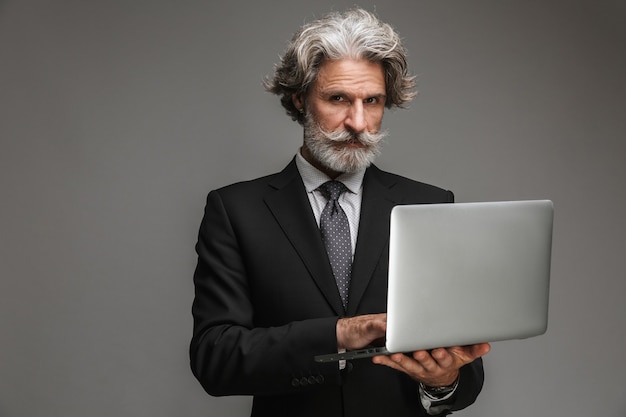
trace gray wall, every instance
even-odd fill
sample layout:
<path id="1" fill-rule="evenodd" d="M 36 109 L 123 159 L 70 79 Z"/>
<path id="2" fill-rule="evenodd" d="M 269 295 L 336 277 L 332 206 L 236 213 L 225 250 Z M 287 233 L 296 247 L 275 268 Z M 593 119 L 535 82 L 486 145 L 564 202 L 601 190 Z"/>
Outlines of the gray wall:
<path id="1" fill-rule="evenodd" d="M 301 142 L 301 130 L 284 115 L 276 98 L 262 91 L 261 78 L 271 72 L 289 37 L 300 24 L 333 8 L 342 10 L 354 0 L 227 2 L 175 1 L 4 1 L 0 8 L 0 416 L 64 416 L 246 416 L 249 398 L 211 398 L 203 392 L 188 370 L 187 347 L 191 332 L 192 271 L 195 263 L 194 244 L 206 193 L 214 187 L 280 170 L 292 156 Z M 495 343 L 486 361 L 487 380 L 483 395 L 463 416 L 626 416 L 624 270 L 626 223 L 623 210 L 626 206 L 625 83 L 626 6 L 619 0 L 561 0 L 501 1 L 367 0 L 360 3 L 394 24 L 406 41 L 413 72 L 420 74 L 420 96 L 408 111 L 388 112 L 385 123 L 391 134 L 379 163 L 382 168 L 455 190 L 458 201 L 551 198 L 556 208 L 550 323 L 547 335 L 529 340 Z"/>

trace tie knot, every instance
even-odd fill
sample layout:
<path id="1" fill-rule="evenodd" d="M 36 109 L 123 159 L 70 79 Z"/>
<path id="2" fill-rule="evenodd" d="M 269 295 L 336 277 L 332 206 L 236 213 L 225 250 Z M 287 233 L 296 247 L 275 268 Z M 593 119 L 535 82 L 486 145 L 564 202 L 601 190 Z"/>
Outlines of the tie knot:
<path id="1" fill-rule="evenodd" d="M 326 198 L 330 200 L 337 200 L 343 192 L 347 191 L 347 187 L 342 183 L 338 181 L 333 180 L 325 183 L 320 186 L 319 189 Z"/>

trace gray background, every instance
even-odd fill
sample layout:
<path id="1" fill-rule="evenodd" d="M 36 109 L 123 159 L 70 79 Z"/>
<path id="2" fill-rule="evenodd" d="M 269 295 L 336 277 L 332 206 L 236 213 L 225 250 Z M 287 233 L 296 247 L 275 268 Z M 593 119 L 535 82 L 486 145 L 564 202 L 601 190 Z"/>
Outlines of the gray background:
<path id="1" fill-rule="evenodd" d="M 271 72 L 287 41 L 301 23 L 334 8 L 342 10 L 356 2 L 339 0 L 242 2 L 142 1 L 36 1 L 0 1 L 0 416 L 246 416 L 249 405 L 247 397 L 212 398 L 205 394 L 189 372 L 187 350 L 191 329 L 192 273 L 195 263 L 194 245 L 207 191 L 215 187 L 277 171 L 293 156 L 301 140 L 301 129 L 284 115 L 276 97 L 262 91 L 261 79 Z M 494 343 L 486 362 L 487 381 L 481 398 L 462 416 L 626 416 L 624 293 L 626 178 L 625 112 L 625 3 L 617 0 L 473 1 L 449 0 L 365 1 L 360 3 L 394 25 L 406 41 L 412 70 L 420 76 L 420 95 L 408 111 L 387 112 L 385 124 L 391 135 L 378 163 L 383 168 L 454 190 L 459 201 L 551 198 L 556 207 L 550 323 L 547 335 L 529 340 Z"/>

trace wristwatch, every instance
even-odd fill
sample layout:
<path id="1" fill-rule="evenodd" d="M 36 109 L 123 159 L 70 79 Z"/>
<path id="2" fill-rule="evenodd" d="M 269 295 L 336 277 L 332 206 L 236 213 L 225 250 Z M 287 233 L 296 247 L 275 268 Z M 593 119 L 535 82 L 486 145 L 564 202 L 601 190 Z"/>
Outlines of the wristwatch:
<path id="1" fill-rule="evenodd" d="M 420 385 L 423 391 L 428 395 L 437 399 L 443 398 L 453 392 L 456 388 L 458 384 L 458 379 L 455 383 L 449 386 L 435 387 L 428 386 L 420 382 Z"/>

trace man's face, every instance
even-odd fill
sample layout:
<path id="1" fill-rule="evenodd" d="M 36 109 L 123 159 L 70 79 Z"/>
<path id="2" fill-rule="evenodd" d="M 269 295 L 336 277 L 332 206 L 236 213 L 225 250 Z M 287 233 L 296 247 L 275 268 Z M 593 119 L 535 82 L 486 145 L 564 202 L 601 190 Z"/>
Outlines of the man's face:
<path id="1" fill-rule="evenodd" d="M 304 157 L 324 172 L 335 175 L 342 172 L 347 172 L 368 166 L 379 152 L 379 146 L 384 134 L 379 133 L 383 118 L 386 95 L 384 73 L 381 63 L 373 63 L 366 60 L 343 59 L 336 61 L 325 61 L 321 66 L 316 80 L 305 97 L 293 96 L 294 104 L 306 111 L 305 134 L 305 142 L 302 151 Z"/>

